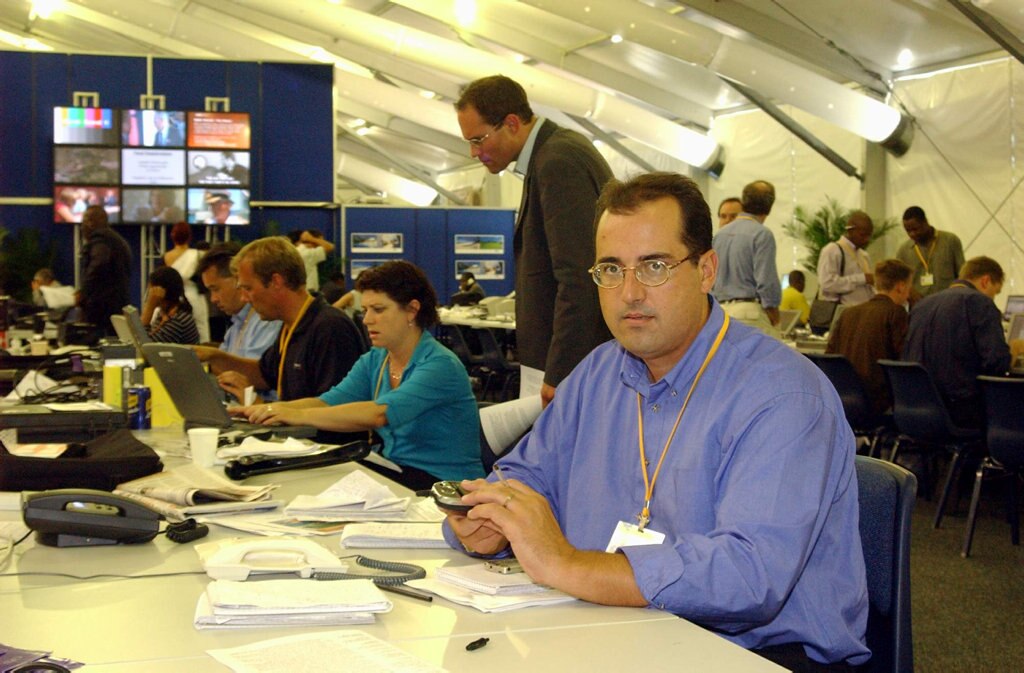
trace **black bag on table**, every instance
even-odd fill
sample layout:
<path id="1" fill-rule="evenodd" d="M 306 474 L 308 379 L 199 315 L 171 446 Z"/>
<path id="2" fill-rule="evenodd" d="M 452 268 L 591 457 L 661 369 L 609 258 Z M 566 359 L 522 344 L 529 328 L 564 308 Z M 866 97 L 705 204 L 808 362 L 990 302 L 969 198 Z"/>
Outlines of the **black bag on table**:
<path id="1" fill-rule="evenodd" d="M 70 442 L 66 451 L 58 458 L 42 458 L 11 455 L 0 443 L 0 491 L 36 491 L 65 488 L 87 488 L 110 491 L 121 483 L 162 471 L 163 466 L 159 456 L 147 445 L 135 438 L 128 429 L 119 429 L 96 438 L 84 444 Z"/>

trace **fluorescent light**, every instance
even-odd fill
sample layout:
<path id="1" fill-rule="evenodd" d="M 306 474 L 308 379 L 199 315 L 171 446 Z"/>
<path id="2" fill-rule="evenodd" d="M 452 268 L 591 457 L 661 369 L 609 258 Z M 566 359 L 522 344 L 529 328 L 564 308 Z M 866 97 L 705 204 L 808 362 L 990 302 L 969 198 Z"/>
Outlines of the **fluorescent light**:
<path id="1" fill-rule="evenodd" d="M 897 67 L 903 69 L 910 67 L 914 61 L 914 53 L 908 48 L 902 48 L 897 56 Z"/>
<path id="2" fill-rule="evenodd" d="M 474 23 L 476 18 L 477 8 L 475 0 L 456 0 L 454 4 L 454 11 L 458 24 L 464 27 L 468 27 Z"/>
<path id="3" fill-rule="evenodd" d="M 61 9 L 63 4 L 63 0 L 32 0 L 29 16 L 30 21 L 36 18 L 40 18 L 47 21 L 53 14 Z"/>
<path id="4" fill-rule="evenodd" d="M 0 42 L 6 43 L 20 49 L 35 51 L 54 51 L 53 48 L 33 38 L 22 37 L 15 34 L 0 30 Z"/>
<path id="5" fill-rule="evenodd" d="M 611 43 L 616 44 L 620 43 L 623 41 L 623 37 L 619 34 L 611 34 L 610 39 Z"/>

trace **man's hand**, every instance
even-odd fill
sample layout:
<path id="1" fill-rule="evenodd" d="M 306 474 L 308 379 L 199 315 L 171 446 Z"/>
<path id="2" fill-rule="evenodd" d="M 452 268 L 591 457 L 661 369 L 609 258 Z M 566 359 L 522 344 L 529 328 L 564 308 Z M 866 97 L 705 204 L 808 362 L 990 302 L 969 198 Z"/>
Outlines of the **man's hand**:
<path id="1" fill-rule="evenodd" d="M 192 348 L 201 362 L 207 362 L 217 354 L 221 352 L 218 348 L 207 346 L 192 345 Z"/>
<path id="2" fill-rule="evenodd" d="M 874 275 L 871 273 L 865 273 L 865 283 L 869 285 L 874 285 Z"/>
<path id="3" fill-rule="evenodd" d="M 768 307 L 764 309 L 770 322 L 772 326 L 778 326 L 780 323 L 780 313 L 778 307 Z"/>
<path id="4" fill-rule="evenodd" d="M 232 370 L 221 372 L 217 377 L 217 381 L 220 387 L 239 400 L 244 400 L 244 390 L 251 385 L 249 380 L 245 375 Z"/>
<path id="5" fill-rule="evenodd" d="M 551 402 L 555 396 L 556 388 L 546 383 L 543 383 L 540 392 L 542 405 L 542 409 L 547 407 Z"/>

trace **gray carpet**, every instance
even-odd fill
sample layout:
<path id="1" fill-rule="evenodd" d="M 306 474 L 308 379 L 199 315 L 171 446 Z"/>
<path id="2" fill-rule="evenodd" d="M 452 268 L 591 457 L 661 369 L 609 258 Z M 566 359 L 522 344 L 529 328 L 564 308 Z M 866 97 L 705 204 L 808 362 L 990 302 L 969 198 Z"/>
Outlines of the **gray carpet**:
<path id="1" fill-rule="evenodd" d="M 1012 546 L 1010 539 L 1010 527 L 1006 520 L 1002 484 L 995 482 L 985 484 L 971 555 L 967 560 L 960 556 L 969 499 L 965 496 L 954 516 L 945 516 L 941 530 L 931 528 L 936 504 L 918 497 L 913 518 L 911 565 L 912 616 L 916 673 L 928 673 L 1024 671 L 1024 546 Z"/>

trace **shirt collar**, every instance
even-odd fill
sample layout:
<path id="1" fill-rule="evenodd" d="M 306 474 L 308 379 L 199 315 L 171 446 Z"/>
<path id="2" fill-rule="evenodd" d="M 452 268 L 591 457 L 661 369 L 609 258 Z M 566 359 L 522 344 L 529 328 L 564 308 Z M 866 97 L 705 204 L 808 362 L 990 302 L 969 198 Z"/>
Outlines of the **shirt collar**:
<path id="1" fill-rule="evenodd" d="M 239 324 L 244 323 L 252 308 L 250 303 L 246 303 L 238 312 L 231 317 L 232 324 Z"/>
<path id="2" fill-rule="evenodd" d="M 619 377 L 625 385 L 646 397 L 658 394 L 666 390 L 685 391 L 700 367 L 713 344 L 724 321 L 724 312 L 719 304 L 708 294 L 709 308 L 709 318 L 684 355 L 662 379 L 655 382 L 650 382 L 647 367 L 641 359 L 625 351 L 623 364 Z"/>
<path id="3" fill-rule="evenodd" d="M 525 178 L 529 165 L 537 136 L 541 127 L 546 119 L 538 115 L 535 118 L 535 122 L 525 143 L 517 158 L 513 172 L 518 175 Z"/>

